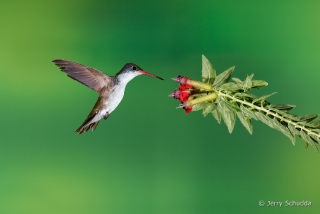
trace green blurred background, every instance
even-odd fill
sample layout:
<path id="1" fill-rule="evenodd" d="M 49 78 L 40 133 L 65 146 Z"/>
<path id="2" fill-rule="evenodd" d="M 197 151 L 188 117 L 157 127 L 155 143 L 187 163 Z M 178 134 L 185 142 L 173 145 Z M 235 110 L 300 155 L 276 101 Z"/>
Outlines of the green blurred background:
<path id="1" fill-rule="evenodd" d="M 199 111 L 187 115 L 181 110 L 175 108 L 179 102 L 167 97 L 178 85 L 169 79 L 180 74 L 201 80 L 201 54 L 205 54 L 219 73 L 235 64 L 236 68 L 233 76 L 242 79 L 254 72 L 255 78 L 269 81 L 269 86 L 254 93 L 259 95 L 279 91 L 269 102 L 296 104 L 295 114 L 320 113 L 319 87 L 320 69 L 320 1 L 238 1 L 234 0 L 204 1 L 169 0 L 153 1 L 93 1 L 60 0 L 52 1 L 24 1 L 8 0 L 0 2 L 0 59 L 1 85 L 0 196 L 0 214 L 48 214 L 153 213 L 157 214 L 228 213 L 319 213 L 320 207 L 319 161 L 320 157 L 312 148 L 305 150 L 299 138 L 296 147 L 282 134 L 258 122 L 253 122 L 254 132 L 252 137 L 237 120 L 233 134 L 229 134 L 224 124 L 219 125 L 212 116 L 203 117 Z M 98 96 L 95 92 L 74 81 L 61 72 L 51 61 L 57 58 L 64 58 L 94 67 L 111 75 L 117 73 L 126 62 L 134 62 L 147 71 L 163 77 L 165 82 L 145 76 L 139 77 L 128 84 L 124 99 L 107 121 L 102 121 L 96 131 L 78 135 L 73 131 L 82 123 L 93 106 Z M 310 200 L 313 207 L 258 207 L 258 201 Z"/>

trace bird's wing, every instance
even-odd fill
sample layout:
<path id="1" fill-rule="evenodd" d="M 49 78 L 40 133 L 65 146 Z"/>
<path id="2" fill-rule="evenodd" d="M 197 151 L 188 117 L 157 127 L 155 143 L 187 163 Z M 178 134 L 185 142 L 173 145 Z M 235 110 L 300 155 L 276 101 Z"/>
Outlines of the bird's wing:
<path id="1" fill-rule="evenodd" d="M 52 61 L 56 65 L 71 78 L 83 84 L 100 93 L 103 88 L 111 82 L 111 77 L 93 68 L 85 66 L 81 64 L 74 62 L 66 60 L 61 59 L 57 59 Z"/>

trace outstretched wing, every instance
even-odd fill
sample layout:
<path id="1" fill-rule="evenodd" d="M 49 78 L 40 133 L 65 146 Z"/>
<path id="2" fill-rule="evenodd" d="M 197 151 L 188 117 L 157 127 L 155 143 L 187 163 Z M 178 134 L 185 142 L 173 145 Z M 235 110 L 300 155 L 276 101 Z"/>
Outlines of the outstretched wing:
<path id="1" fill-rule="evenodd" d="M 100 93 L 103 88 L 110 83 L 111 79 L 111 77 L 93 68 L 85 66 L 81 64 L 74 62 L 66 60 L 61 59 L 57 59 L 52 61 L 56 65 L 71 78 L 89 87 L 99 93 Z"/>

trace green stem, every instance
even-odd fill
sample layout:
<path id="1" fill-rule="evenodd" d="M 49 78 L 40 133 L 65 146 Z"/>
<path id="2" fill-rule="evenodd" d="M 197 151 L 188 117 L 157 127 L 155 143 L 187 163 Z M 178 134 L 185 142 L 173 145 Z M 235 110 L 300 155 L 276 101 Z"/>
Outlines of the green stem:
<path id="1" fill-rule="evenodd" d="M 226 94 L 219 90 L 213 89 L 218 95 L 229 98 L 237 102 L 250 107 L 257 110 L 264 112 L 267 115 L 271 115 L 276 118 L 287 123 L 292 125 L 296 128 L 298 128 L 304 131 L 309 135 L 311 136 L 312 135 L 318 137 L 316 138 L 320 138 L 320 133 L 315 132 L 311 130 L 304 126 L 302 126 L 296 123 L 296 122 L 286 118 L 278 113 L 275 113 L 269 110 L 262 107 L 257 106 L 251 103 L 244 100 L 241 100 L 235 97 L 228 94 Z"/>

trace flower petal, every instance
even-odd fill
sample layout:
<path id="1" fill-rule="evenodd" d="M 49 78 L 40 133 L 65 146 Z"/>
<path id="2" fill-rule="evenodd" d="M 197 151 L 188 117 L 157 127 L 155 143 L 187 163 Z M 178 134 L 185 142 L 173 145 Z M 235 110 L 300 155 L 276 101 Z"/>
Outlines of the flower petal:
<path id="1" fill-rule="evenodd" d="M 178 90 L 182 91 L 193 88 L 193 86 L 186 84 L 181 84 Z"/>

